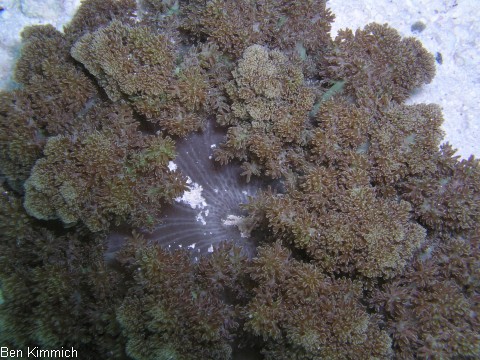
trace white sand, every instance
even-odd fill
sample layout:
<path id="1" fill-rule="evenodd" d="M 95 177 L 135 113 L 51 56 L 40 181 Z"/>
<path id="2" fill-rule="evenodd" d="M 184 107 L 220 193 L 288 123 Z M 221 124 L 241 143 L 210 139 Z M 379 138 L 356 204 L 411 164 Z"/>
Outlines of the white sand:
<path id="1" fill-rule="evenodd" d="M 340 0 L 331 0 L 327 3 L 337 17 L 332 32 L 333 37 L 339 28 L 349 27 L 355 29 L 373 21 L 390 24 L 404 36 L 414 36 L 422 41 L 425 47 L 434 54 L 438 52 L 442 54 L 443 64 L 437 64 L 437 75 L 433 82 L 423 88 L 412 98 L 410 102 L 431 102 L 440 104 L 444 110 L 446 140 L 459 149 L 459 154 L 465 157 L 474 154 L 480 156 L 479 140 L 480 136 L 480 24 L 476 16 L 480 13 L 480 0 L 474 0 Z M 0 89 L 10 89 L 12 85 L 11 76 L 14 62 L 19 53 L 21 29 L 26 25 L 51 23 L 59 29 L 71 18 L 80 0 L 0 0 L 0 4 L 4 9 L 0 14 Z M 410 26 L 417 21 L 421 21 L 427 26 L 421 33 L 413 33 Z"/>

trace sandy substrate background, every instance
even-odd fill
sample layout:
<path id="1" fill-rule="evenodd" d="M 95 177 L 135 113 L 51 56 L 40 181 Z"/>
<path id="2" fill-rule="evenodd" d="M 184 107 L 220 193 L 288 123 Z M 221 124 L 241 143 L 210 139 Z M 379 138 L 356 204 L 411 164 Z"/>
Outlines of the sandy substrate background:
<path id="1" fill-rule="evenodd" d="M 458 153 L 464 157 L 474 154 L 480 158 L 480 22 L 477 17 L 480 12 L 480 0 L 330 0 L 328 5 L 336 16 L 336 20 L 333 25 L 332 36 L 335 36 L 338 29 L 348 27 L 354 29 L 365 26 L 369 22 L 387 23 L 398 30 L 404 36 L 413 36 L 421 40 L 426 48 L 434 54 L 441 54 L 442 64 L 437 63 L 437 74 L 432 83 L 419 90 L 411 99 L 410 103 L 425 102 L 436 103 L 442 106 L 445 118 L 444 129 L 446 133 L 445 139 L 459 149 Z M 51 23 L 59 29 L 71 18 L 81 0 L 0 0 L 0 30 L 0 89 L 8 89 L 12 88 L 11 75 L 14 62 L 19 53 L 21 29 L 26 25 Z M 423 31 L 416 30 L 411 26 L 419 22 L 425 25 Z"/>

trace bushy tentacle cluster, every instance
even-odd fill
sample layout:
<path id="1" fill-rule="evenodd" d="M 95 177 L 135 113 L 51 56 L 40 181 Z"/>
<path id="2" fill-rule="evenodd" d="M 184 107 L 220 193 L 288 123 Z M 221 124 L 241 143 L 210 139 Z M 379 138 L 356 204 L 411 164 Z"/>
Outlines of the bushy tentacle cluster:
<path id="1" fill-rule="evenodd" d="M 25 207 L 29 214 L 41 220 L 59 219 L 69 226 L 81 221 L 93 232 L 106 230 L 112 225 L 126 221 L 136 226 L 153 227 L 163 204 L 180 195 L 185 190 L 185 180 L 181 174 L 169 170 L 168 163 L 175 158 L 174 142 L 170 138 L 157 135 L 142 135 L 128 107 L 106 108 L 94 108 L 88 116 L 103 119 L 100 126 L 75 135 L 50 137 L 44 149 L 44 157 L 36 162 L 25 185 Z"/>

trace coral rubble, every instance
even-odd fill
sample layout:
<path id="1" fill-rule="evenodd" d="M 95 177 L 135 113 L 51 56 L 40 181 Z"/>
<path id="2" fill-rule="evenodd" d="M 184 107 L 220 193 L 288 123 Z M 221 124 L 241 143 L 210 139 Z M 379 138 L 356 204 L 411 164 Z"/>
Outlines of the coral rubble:
<path id="1" fill-rule="evenodd" d="M 480 162 L 473 157 L 461 161 L 448 143 L 442 144 L 442 113 L 436 104 L 405 105 L 411 91 L 431 81 L 435 73 L 435 59 L 414 38 L 402 38 L 393 28 L 373 23 L 358 31 L 344 30 L 332 41 L 329 32 L 333 18 L 324 1 L 140 0 L 85 0 L 70 24 L 61 33 L 49 25 L 28 27 L 22 32 L 23 46 L 14 76 L 19 88 L 0 94 L 0 262 L 0 339 L 3 346 L 14 349 L 74 347 L 83 359 L 435 359 L 480 357 Z M 191 189 L 204 189 L 208 202 L 201 195 L 196 199 L 199 212 L 181 206 Z"/>

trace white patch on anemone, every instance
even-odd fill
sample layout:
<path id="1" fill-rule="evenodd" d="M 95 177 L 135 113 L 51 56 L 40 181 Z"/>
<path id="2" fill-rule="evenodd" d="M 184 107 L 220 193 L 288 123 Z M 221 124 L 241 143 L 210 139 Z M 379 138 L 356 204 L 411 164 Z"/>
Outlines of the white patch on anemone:
<path id="1" fill-rule="evenodd" d="M 205 199 L 202 195 L 203 187 L 197 183 L 193 182 L 190 177 L 187 177 L 187 186 L 188 190 L 185 191 L 182 196 L 175 199 L 176 202 L 181 202 L 188 205 L 193 209 L 199 208 L 202 209 L 207 206 Z"/>
<path id="2" fill-rule="evenodd" d="M 173 161 L 169 161 L 168 166 L 169 170 L 172 171 L 172 172 L 177 170 L 177 166 Z"/>

